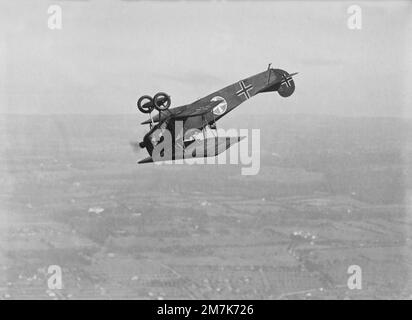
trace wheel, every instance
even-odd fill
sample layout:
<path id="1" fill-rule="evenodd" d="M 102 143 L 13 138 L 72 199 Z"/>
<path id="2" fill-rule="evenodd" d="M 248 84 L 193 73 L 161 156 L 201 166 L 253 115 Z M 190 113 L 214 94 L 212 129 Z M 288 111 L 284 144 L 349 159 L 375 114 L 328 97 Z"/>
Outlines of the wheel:
<path id="1" fill-rule="evenodd" d="M 171 101 L 170 96 L 163 92 L 160 92 L 156 94 L 153 99 L 154 106 L 158 111 L 162 111 L 167 110 L 170 106 L 171 105 Z"/>
<path id="2" fill-rule="evenodd" d="M 154 109 L 155 108 L 152 97 L 147 95 L 143 95 L 145 96 L 140 97 L 138 101 L 137 102 L 137 106 L 139 110 L 143 113 L 151 113 Z M 143 102 L 146 100 L 148 100 L 147 102 Z"/>

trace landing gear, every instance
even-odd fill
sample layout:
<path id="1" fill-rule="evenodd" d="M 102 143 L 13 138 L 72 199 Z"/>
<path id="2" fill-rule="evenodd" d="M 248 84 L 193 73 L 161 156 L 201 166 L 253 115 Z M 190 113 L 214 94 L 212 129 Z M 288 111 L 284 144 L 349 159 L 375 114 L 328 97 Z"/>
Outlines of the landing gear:
<path id="1" fill-rule="evenodd" d="M 137 107 L 142 113 L 149 114 L 150 122 L 150 130 L 154 126 L 154 122 L 151 113 L 155 108 L 159 113 L 159 122 L 161 119 L 161 111 L 165 111 L 169 108 L 171 104 L 171 100 L 170 96 L 163 92 L 158 92 L 153 98 L 149 95 L 145 95 L 140 97 L 137 102 Z"/>
<path id="2" fill-rule="evenodd" d="M 214 116 L 214 113 L 213 116 L 213 121 L 209 126 L 209 127 L 212 131 L 213 135 L 216 137 L 218 137 L 218 133 L 217 129 L 216 120 Z M 213 129 L 216 133 L 216 136 L 213 132 Z"/>
<path id="3" fill-rule="evenodd" d="M 163 92 L 160 92 L 156 94 L 153 99 L 154 106 L 159 112 L 167 110 L 170 106 L 171 105 L 171 101 L 170 96 Z"/>
<path id="4" fill-rule="evenodd" d="M 144 95 L 139 98 L 137 102 L 137 106 L 140 112 L 148 114 L 147 113 L 151 114 L 150 113 L 154 110 L 153 98 L 147 95 Z"/>
<path id="5" fill-rule="evenodd" d="M 208 127 L 212 133 L 214 137 L 218 137 L 217 125 L 216 124 L 215 119 L 212 120 L 214 121 L 209 124 L 205 118 L 206 117 L 202 116 L 202 124 L 203 124 L 202 128 L 203 138 L 206 139 L 207 129 Z"/>
<path id="6" fill-rule="evenodd" d="M 214 122 L 210 124 L 209 127 L 214 137 L 218 137 L 218 134 L 217 127 L 215 122 Z"/>

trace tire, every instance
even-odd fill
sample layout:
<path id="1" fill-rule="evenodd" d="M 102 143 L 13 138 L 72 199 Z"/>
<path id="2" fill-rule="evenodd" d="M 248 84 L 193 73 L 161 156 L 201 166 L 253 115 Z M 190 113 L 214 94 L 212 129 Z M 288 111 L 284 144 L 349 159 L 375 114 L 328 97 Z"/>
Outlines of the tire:
<path id="1" fill-rule="evenodd" d="M 163 111 L 167 110 L 170 106 L 171 105 L 171 101 L 170 96 L 163 92 L 160 92 L 156 94 L 153 99 L 154 108 L 159 111 Z"/>
<path id="2" fill-rule="evenodd" d="M 152 97 L 148 95 L 143 95 L 145 96 L 141 96 L 137 102 L 137 106 L 140 112 L 141 111 L 143 113 L 151 113 L 154 109 L 155 108 Z M 148 102 L 144 103 L 143 104 L 144 100 L 149 100 Z"/>

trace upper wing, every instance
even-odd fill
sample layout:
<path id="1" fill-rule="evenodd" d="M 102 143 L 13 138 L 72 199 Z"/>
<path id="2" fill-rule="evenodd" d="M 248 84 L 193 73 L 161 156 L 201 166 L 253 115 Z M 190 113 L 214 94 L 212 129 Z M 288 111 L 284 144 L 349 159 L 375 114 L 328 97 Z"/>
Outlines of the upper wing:
<path id="1" fill-rule="evenodd" d="M 221 103 L 220 99 L 219 101 L 213 101 L 208 104 L 203 106 L 189 107 L 174 115 L 173 118 L 176 119 L 182 119 L 190 117 L 203 115 L 209 112 L 220 103 Z"/>

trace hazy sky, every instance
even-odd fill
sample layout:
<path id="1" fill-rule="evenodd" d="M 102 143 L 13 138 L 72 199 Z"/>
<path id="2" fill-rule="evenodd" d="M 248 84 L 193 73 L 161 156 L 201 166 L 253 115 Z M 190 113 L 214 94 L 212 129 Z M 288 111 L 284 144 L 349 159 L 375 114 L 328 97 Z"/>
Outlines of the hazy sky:
<path id="1" fill-rule="evenodd" d="M 185 104 L 233 82 L 266 69 L 268 63 L 291 72 L 298 71 L 295 94 L 286 100 L 274 93 L 257 96 L 239 108 L 240 113 L 313 113 L 355 116 L 412 116 L 411 106 L 412 54 L 412 1 L 351 2 L 347 1 L 293 1 L 150 1 L 91 0 L 87 1 L 23 1 L 1 0 L 0 5 L 0 113 L 137 113 L 135 103 L 140 95 L 165 91 L 171 94 L 173 106 Z M 363 30 L 348 30 L 347 25 L 347 7 L 356 3 L 362 7 Z M 63 25 L 62 30 L 50 30 L 47 25 L 48 16 L 47 9 L 53 3 L 62 7 Z"/>

